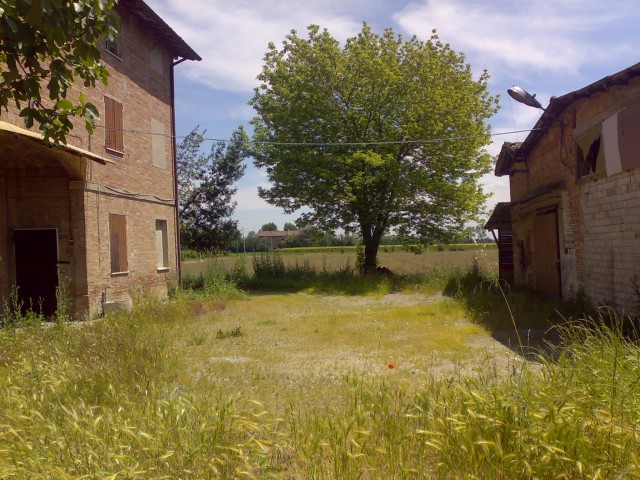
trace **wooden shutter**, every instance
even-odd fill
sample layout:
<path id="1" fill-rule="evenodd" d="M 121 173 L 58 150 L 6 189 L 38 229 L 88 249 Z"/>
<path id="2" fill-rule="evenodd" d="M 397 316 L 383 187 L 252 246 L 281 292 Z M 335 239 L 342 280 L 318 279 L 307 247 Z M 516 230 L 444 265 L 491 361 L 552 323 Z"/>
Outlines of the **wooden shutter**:
<path id="1" fill-rule="evenodd" d="M 126 218 L 124 215 L 110 214 L 109 219 L 110 245 L 111 269 L 112 273 L 124 272 L 128 271 L 127 252 L 126 229 Z"/>
<path id="2" fill-rule="evenodd" d="M 122 153 L 124 149 L 123 142 L 123 108 L 121 103 L 108 97 L 105 97 L 105 147 Z"/>

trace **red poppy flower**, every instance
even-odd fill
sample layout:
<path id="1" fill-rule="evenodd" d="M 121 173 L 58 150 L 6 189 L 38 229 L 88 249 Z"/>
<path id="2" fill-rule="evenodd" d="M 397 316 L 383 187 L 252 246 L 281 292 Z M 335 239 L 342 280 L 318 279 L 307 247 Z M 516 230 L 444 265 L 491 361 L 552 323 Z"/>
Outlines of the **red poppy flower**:
<path id="1" fill-rule="evenodd" d="M 390 364 L 389 363 L 388 368 L 391 369 L 395 368 L 395 365 L 394 364 Z"/>

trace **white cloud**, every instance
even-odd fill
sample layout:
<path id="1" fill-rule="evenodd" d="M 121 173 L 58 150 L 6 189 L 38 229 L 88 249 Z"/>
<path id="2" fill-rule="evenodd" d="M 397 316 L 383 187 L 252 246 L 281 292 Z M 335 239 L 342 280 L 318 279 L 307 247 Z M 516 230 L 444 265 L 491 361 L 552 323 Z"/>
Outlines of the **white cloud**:
<path id="1" fill-rule="evenodd" d="M 575 74 L 588 63 L 598 61 L 629 49 L 628 41 L 613 46 L 602 41 L 602 34 L 610 25 L 631 14 L 637 17 L 637 5 L 635 1 L 626 0 L 610 4 L 602 1 L 588 0 L 559 1 L 555 0 L 504 1 L 435 0 L 412 3 L 393 17 L 406 30 L 419 36 L 428 36 L 434 27 L 443 40 L 452 44 L 455 49 L 471 54 L 493 73 L 509 71 L 509 77 L 518 76 L 516 72 L 534 69 L 540 73 Z"/>
<path id="2" fill-rule="evenodd" d="M 183 67 L 188 77 L 214 88 L 230 91 L 247 91 L 258 85 L 256 78 L 260 71 L 263 57 L 269 42 L 280 43 L 293 27 L 303 35 L 307 26 L 312 23 L 328 28 L 334 37 L 343 40 L 361 30 L 360 22 L 338 14 L 334 2 L 300 2 L 265 0 L 259 2 L 244 0 L 231 2 L 220 0 L 191 0 L 187 9 L 183 0 L 150 0 L 150 4 L 185 40 L 203 58 L 202 62 L 188 64 Z"/>

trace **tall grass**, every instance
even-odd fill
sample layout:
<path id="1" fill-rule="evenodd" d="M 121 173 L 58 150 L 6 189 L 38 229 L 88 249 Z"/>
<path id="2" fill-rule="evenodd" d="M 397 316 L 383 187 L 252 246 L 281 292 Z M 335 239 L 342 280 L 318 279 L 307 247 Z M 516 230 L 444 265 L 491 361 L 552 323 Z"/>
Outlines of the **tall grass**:
<path id="1" fill-rule="evenodd" d="M 536 364 L 516 361 L 505 370 L 487 354 L 479 374 L 470 376 L 459 370 L 444 377 L 434 375 L 429 382 L 411 390 L 387 377 L 383 380 L 348 375 L 342 380 L 340 401 L 328 403 L 320 393 L 314 402 L 299 403 L 295 384 L 279 393 L 289 399 L 285 410 L 269 410 L 259 398 L 223 397 L 214 390 L 202 396 L 191 393 L 177 379 L 185 368 L 175 336 L 192 314 L 190 298 L 180 296 L 165 304 L 145 296 L 136 297 L 132 311 L 78 326 L 60 322 L 47 329 L 42 323 L 0 330 L 0 479 L 97 478 L 280 478 L 348 479 L 471 478 L 503 479 L 524 478 L 636 478 L 640 476 L 640 349 L 633 339 L 625 335 L 617 319 L 594 317 L 585 322 L 569 322 L 560 329 L 562 342 L 548 353 L 540 353 Z M 466 278 L 449 278 L 455 285 L 472 287 L 470 278 L 482 272 L 470 272 Z"/>
<path id="2" fill-rule="evenodd" d="M 361 274 L 356 266 L 347 261 L 339 268 L 330 268 L 325 261 L 318 266 L 304 260 L 287 264 L 279 253 L 264 253 L 253 257 L 253 276 L 247 276 L 240 280 L 240 285 L 247 290 L 260 291 L 303 291 L 311 293 L 344 294 L 350 295 L 365 294 L 383 294 L 408 290 L 430 292 L 441 291 L 446 285 L 450 276 L 458 269 L 434 268 L 428 273 L 405 274 L 401 275 L 378 273 L 366 275 Z"/>

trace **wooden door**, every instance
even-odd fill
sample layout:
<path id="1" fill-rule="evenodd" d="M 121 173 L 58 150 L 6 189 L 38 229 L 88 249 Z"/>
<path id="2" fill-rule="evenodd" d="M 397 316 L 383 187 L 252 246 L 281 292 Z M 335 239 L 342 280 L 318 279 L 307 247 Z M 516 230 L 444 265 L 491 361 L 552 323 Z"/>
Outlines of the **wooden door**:
<path id="1" fill-rule="evenodd" d="M 543 296 L 553 299 L 560 298 L 562 293 L 561 288 L 559 239 L 558 234 L 558 219 L 557 210 L 552 210 L 537 214 L 534 218 L 534 250 L 533 263 L 535 278 L 535 287 Z"/>

